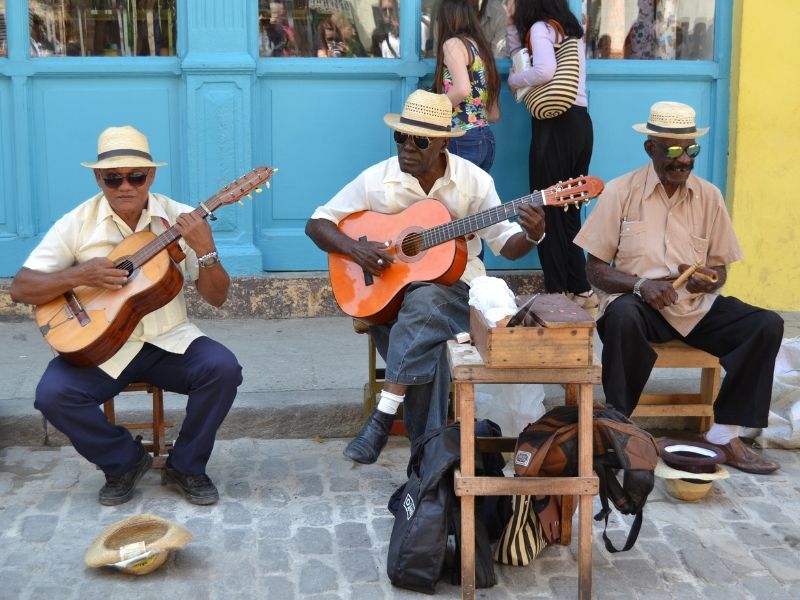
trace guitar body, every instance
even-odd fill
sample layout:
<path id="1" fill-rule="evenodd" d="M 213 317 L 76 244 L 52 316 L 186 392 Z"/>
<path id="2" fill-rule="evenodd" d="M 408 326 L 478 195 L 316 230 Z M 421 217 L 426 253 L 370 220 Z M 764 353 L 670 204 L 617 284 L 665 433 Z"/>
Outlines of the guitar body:
<path id="1" fill-rule="evenodd" d="M 111 358 L 122 346 L 145 315 L 164 306 L 181 291 L 183 284 L 183 274 L 171 258 L 168 248 L 156 254 L 139 268 L 133 271 L 126 285 L 118 290 L 82 286 L 45 304 L 36 307 L 35 316 L 37 323 L 47 342 L 71 364 L 81 367 L 96 366 Z M 155 239 L 155 235 L 148 231 L 142 231 L 125 238 L 107 257 L 114 262 L 133 254 Z M 77 306 L 83 307 L 83 311 L 75 311 Z"/>
<path id="2" fill-rule="evenodd" d="M 398 214 L 388 215 L 370 211 L 361 211 L 348 216 L 339 223 L 339 230 L 353 239 L 359 239 L 364 236 L 370 241 L 391 242 L 387 251 L 396 261 L 369 283 L 362 268 L 347 256 L 334 253 L 329 253 L 329 271 L 334 296 L 340 308 L 347 314 L 373 324 L 389 322 L 397 315 L 407 286 L 412 283 L 423 281 L 449 285 L 459 280 L 465 268 L 467 260 L 467 245 L 464 238 L 458 238 L 433 246 L 413 255 L 402 250 L 404 241 L 428 228 L 449 223 L 452 219 L 446 207 L 436 200 L 426 199 L 417 202 Z"/>

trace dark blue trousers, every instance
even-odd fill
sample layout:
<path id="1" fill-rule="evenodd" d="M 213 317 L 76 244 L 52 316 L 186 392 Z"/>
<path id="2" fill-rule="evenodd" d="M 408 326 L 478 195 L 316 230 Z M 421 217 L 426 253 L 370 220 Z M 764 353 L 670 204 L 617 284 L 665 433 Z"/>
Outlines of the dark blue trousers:
<path id="1" fill-rule="evenodd" d="M 230 409 L 242 380 L 241 367 L 232 352 L 219 343 L 207 337 L 200 337 L 192 342 L 184 354 L 171 353 L 147 343 L 116 380 L 98 368 L 81 368 L 72 366 L 59 356 L 51 361 L 37 387 L 34 406 L 59 430 L 67 436 L 80 454 L 103 470 L 108 475 L 119 475 L 129 470 L 138 458 L 139 449 L 128 430 L 109 422 L 101 409 L 102 404 L 119 393 L 131 382 L 145 382 L 168 391 L 188 395 L 186 414 L 172 452 L 171 465 L 185 474 L 198 475 L 203 473 L 213 448 L 216 432 Z"/>

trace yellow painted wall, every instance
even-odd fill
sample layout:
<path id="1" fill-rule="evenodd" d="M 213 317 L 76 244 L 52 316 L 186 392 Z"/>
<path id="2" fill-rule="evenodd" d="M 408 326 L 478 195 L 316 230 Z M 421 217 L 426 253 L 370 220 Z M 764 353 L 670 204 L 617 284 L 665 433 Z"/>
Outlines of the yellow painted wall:
<path id="1" fill-rule="evenodd" d="M 728 204 L 731 209 L 734 226 L 745 256 L 744 260 L 732 265 L 725 291 L 749 303 L 777 310 L 800 310 L 800 45 L 798 41 L 798 24 L 800 20 L 800 0 L 736 0 L 734 16 L 730 125 L 730 153 L 728 167 Z"/>

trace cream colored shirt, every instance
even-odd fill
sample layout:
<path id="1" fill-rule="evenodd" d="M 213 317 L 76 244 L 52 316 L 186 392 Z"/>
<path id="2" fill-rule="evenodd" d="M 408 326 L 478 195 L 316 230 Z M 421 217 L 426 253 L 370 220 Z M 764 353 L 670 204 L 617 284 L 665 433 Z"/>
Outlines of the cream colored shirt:
<path id="1" fill-rule="evenodd" d="M 573 242 L 623 272 L 649 279 L 658 279 L 678 276 L 678 264 L 693 264 L 696 260 L 709 267 L 727 265 L 743 257 L 720 191 L 712 184 L 692 174 L 684 185 L 680 186 L 672 198 L 668 197 L 651 163 L 609 182 L 595 207 Z M 682 335 L 688 335 L 711 307 L 718 294 L 689 293 L 683 285 L 678 290 L 678 302 L 660 311 L 669 324 Z M 620 294 L 608 295 L 599 291 L 602 311 Z"/>
<path id="2" fill-rule="evenodd" d="M 57 272 L 96 257 L 105 257 L 126 237 L 133 233 L 126 223 L 114 212 L 102 193 L 91 198 L 58 220 L 47 233 L 22 266 L 30 269 L 48 273 Z M 182 291 L 165 306 L 145 316 L 119 351 L 98 367 L 116 379 L 147 342 L 173 353 L 182 354 L 194 340 L 204 334 L 187 319 L 184 295 Z M 178 215 L 194 211 L 193 207 L 176 202 L 165 196 L 151 193 L 146 208 L 141 215 L 135 231 L 149 230 L 158 235 L 174 224 Z M 180 238 L 178 243 L 187 256 L 179 267 L 194 280 L 199 278 L 199 270 L 196 254 Z"/>
<path id="3" fill-rule="evenodd" d="M 429 193 L 425 194 L 416 178 L 401 171 L 397 157 L 390 158 L 369 168 L 348 184 L 331 200 L 312 214 L 312 219 L 326 219 L 338 224 L 343 218 L 357 211 L 368 210 L 384 214 L 396 214 L 422 199 L 433 198 L 444 204 L 454 218 L 466 217 L 501 204 L 491 176 L 469 161 L 447 152 L 448 162 L 444 175 L 435 182 Z M 476 277 L 486 273 L 484 265 L 478 257 L 482 247 L 479 237 L 484 239 L 494 254 L 498 255 L 509 238 L 523 230 L 519 224 L 505 220 L 467 236 L 468 260 L 461 280 L 468 284 Z"/>

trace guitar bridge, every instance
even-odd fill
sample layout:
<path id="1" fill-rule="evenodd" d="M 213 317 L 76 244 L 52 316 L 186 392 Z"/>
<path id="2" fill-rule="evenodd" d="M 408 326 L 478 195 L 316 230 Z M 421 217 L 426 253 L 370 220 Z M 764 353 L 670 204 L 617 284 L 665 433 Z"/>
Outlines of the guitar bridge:
<path id="1" fill-rule="evenodd" d="M 64 306 L 64 311 L 68 319 L 77 318 L 81 327 L 85 327 L 90 323 L 90 319 L 84 308 L 80 303 L 74 293 L 70 292 L 66 294 L 67 302 Z"/>

